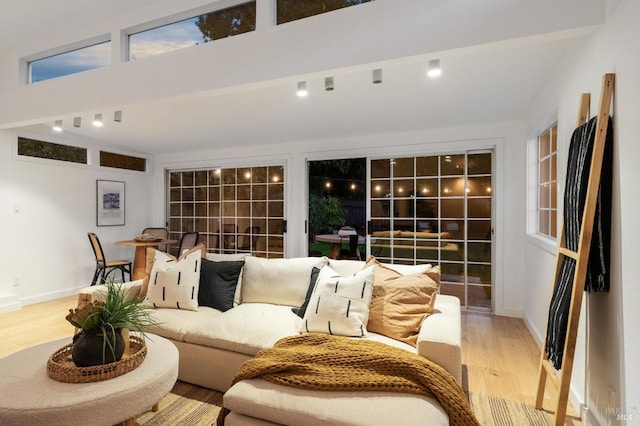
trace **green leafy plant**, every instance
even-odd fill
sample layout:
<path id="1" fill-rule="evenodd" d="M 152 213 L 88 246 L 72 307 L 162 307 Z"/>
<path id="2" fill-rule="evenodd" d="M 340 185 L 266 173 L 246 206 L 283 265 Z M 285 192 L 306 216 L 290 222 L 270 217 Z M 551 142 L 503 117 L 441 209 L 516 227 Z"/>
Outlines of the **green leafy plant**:
<path id="1" fill-rule="evenodd" d="M 84 333 L 94 333 L 102 335 L 103 353 L 103 363 L 106 357 L 107 347 L 115 359 L 117 335 L 124 329 L 139 333 L 145 338 L 145 328 L 158 324 L 151 316 L 142 303 L 142 298 L 137 294 L 131 294 L 121 286 L 110 281 L 106 285 L 106 294 L 104 300 L 95 301 L 79 309 L 71 309 L 65 319 Z"/>
<path id="2" fill-rule="evenodd" d="M 334 197 L 321 197 L 314 194 L 310 194 L 309 205 L 309 211 L 310 229 L 312 233 L 330 232 L 332 230 L 338 229 L 346 223 L 344 218 L 345 211 L 339 199 Z"/>

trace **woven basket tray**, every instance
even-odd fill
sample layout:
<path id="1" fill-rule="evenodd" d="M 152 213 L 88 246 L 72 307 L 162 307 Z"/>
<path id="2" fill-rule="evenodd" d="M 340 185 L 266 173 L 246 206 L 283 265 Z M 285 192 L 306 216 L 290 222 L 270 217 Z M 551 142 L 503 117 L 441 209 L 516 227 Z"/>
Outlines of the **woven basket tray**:
<path id="1" fill-rule="evenodd" d="M 130 355 L 124 358 L 119 361 L 107 364 L 88 367 L 76 367 L 71 357 L 72 343 L 61 348 L 51 355 L 47 363 L 47 370 L 49 377 L 58 381 L 70 383 L 84 383 L 101 381 L 119 376 L 131 371 L 138 367 L 142 362 L 146 356 L 147 350 L 144 340 L 136 336 L 130 336 Z"/>

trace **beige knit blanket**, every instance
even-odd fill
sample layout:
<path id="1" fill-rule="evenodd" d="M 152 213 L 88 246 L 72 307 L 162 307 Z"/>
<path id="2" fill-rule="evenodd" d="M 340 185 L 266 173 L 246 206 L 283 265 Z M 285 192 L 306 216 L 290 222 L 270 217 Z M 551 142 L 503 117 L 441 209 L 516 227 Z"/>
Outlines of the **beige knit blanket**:
<path id="1" fill-rule="evenodd" d="M 381 343 L 317 333 L 310 333 L 281 339 L 271 348 L 261 350 L 254 359 L 245 362 L 232 380 L 232 385 L 244 379 L 260 378 L 273 383 L 306 389 L 334 391 L 390 391 L 422 395 L 436 398 L 448 414 L 451 425 L 480 425 L 471 409 L 463 390 L 450 373 L 434 363 L 416 354 Z M 221 426 L 229 411 L 223 408 L 220 413 L 217 424 Z"/>

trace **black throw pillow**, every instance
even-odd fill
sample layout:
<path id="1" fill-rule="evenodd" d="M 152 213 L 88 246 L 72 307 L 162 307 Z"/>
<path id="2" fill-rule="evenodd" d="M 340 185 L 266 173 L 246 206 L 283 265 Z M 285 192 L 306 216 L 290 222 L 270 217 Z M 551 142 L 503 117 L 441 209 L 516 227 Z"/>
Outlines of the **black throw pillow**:
<path id="1" fill-rule="evenodd" d="M 225 312 L 233 307 L 234 296 L 238 280 L 244 261 L 225 261 L 217 262 L 202 258 L 198 297 L 198 306 L 208 306 Z"/>
<path id="2" fill-rule="evenodd" d="M 301 318 L 304 318 L 309 301 L 314 289 L 319 273 L 320 269 L 316 267 L 313 267 L 310 276 L 310 282 L 306 293 L 305 300 L 302 305 L 298 308 L 294 307 L 292 311 Z"/>

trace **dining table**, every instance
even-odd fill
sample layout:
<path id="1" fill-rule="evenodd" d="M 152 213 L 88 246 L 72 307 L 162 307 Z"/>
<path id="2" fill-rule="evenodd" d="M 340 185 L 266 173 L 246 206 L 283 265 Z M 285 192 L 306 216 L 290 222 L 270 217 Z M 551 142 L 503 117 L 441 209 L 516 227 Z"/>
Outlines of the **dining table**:
<path id="1" fill-rule="evenodd" d="M 142 240 L 132 239 L 133 240 L 116 241 L 114 245 L 123 246 L 131 246 L 135 247 L 135 252 L 133 266 L 131 276 L 132 280 L 144 279 L 146 272 L 146 251 L 147 247 L 157 247 L 163 245 L 172 244 L 178 242 L 178 240 L 172 239 L 166 239 L 150 240 L 146 241 Z"/>
<path id="2" fill-rule="evenodd" d="M 315 240 L 322 242 L 327 242 L 331 243 L 331 248 L 329 257 L 333 259 L 337 259 L 340 255 L 341 245 L 344 243 L 349 244 L 350 240 L 350 235 L 328 234 L 319 234 L 315 236 Z M 358 244 L 364 244 L 366 240 L 364 236 L 358 236 Z M 359 248 L 357 250 L 358 257 L 360 255 Z"/>

